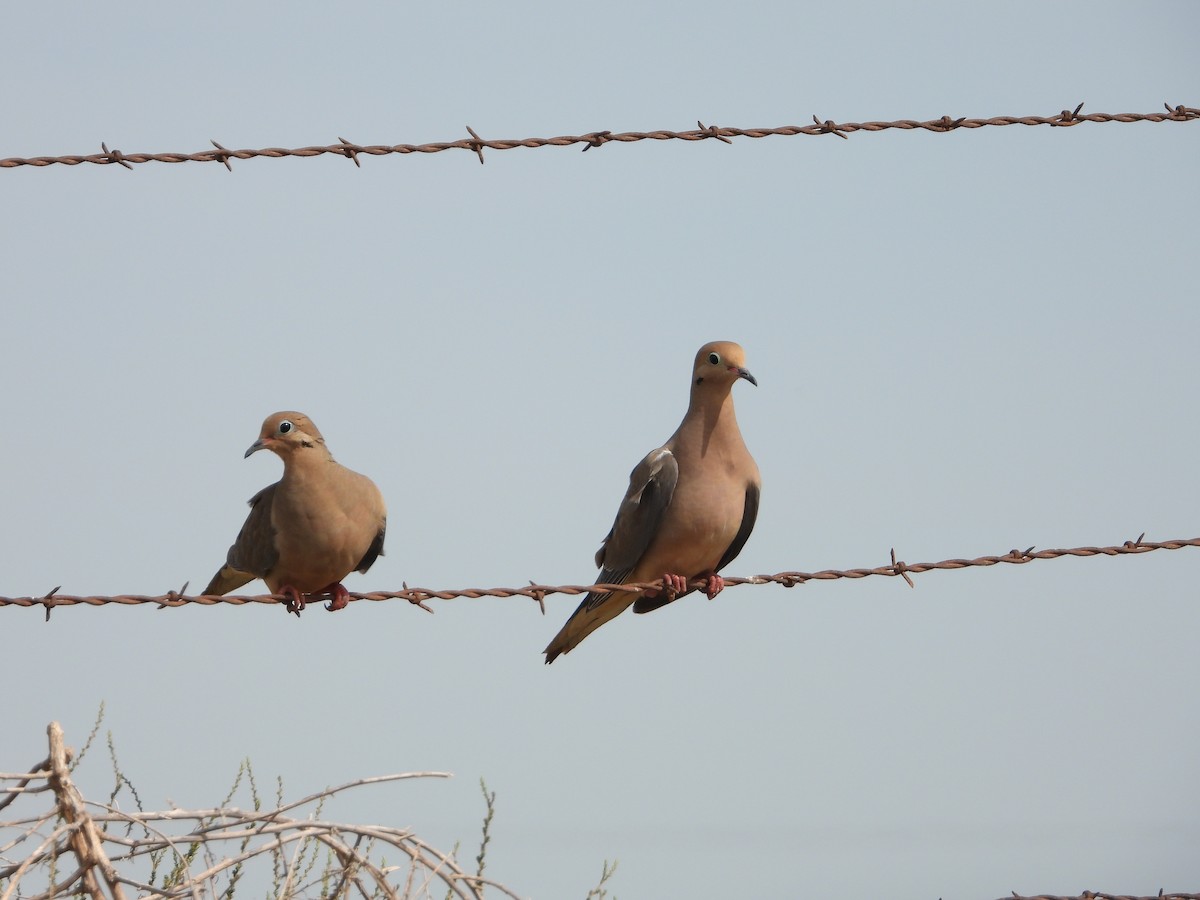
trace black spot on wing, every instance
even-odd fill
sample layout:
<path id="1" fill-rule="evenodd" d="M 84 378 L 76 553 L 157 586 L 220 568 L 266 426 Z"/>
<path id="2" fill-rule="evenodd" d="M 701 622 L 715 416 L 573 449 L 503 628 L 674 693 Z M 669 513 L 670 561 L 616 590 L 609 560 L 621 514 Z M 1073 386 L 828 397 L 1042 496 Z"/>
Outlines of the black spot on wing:
<path id="1" fill-rule="evenodd" d="M 744 509 L 740 527 L 732 542 L 723 555 L 717 567 L 718 571 L 731 562 L 738 556 L 746 543 L 754 527 L 758 511 L 760 491 L 759 486 L 751 484 L 746 491 Z"/>
<path id="2" fill-rule="evenodd" d="M 384 555 L 383 549 L 386 530 L 386 517 L 367 551 L 354 570 L 360 573 L 366 573 L 380 555 Z"/>

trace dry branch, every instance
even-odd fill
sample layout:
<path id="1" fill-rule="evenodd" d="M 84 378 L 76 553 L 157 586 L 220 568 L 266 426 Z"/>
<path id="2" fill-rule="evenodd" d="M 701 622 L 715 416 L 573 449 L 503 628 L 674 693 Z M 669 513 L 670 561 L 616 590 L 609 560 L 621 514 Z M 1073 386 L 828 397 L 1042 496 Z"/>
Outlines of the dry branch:
<path id="1" fill-rule="evenodd" d="M 268 810 L 244 811 L 228 805 L 207 809 L 124 812 L 109 804 L 86 801 L 71 780 L 67 762 L 72 758 L 57 722 L 49 727 L 50 757 L 24 774 L 0 773 L 0 782 L 17 781 L 18 787 L 0 787 L 0 803 L 7 805 L 32 793 L 25 785 L 42 780 L 55 799 L 52 810 L 0 823 L 0 848 L 0 900 L 60 900 L 86 894 L 94 900 L 106 900 L 102 883 L 115 900 L 124 898 L 123 884 L 154 900 L 217 898 L 231 900 L 241 867 L 257 861 L 268 866 L 286 847 L 293 854 L 273 895 L 284 900 L 313 896 L 347 898 L 353 888 L 362 899 L 412 900 L 437 897 L 483 900 L 486 888 L 515 900 L 520 896 L 496 881 L 482 877 L 483 859 L 477 858 L 477 874 L 465 872 L 454 857 L 433 848 L 408 830 L 388 826 L 344 824 L 315 817 L 295 818 L 287 814 L 356 787 L 421 777 L 449 777 L 441 772 L 406 773 L 359 779 Z M 1200 893 L 1160 893 L 1140 897 L 1085 891 L 1076 896 L 1011 894 L 1015 900 L 1200 900 Z M 298 869 L 310 842 L 328 849 L 328 861 L 314 879 Z M 617 868 L 606 861 L 599 884 L 586 896 L 598 900 L 608 895 L 605 885 Z M 400 851 L 408 861 L 407 866 L 376 861 L 372 849 Z M 36 836 L 41 839 L 19 863 L 6 857 L 12 849 Z M 179 865 L 163 879 L 155 875 L 164 854 L 173 854 Z M 55 868 L 58 859 L 73 855 L 79 867 L 63 877 Z M 202 848 L 207 865 L 193 872 L 191 864 Z M 16 892 L 39 875 L 43 878 L 33 891 Z M 482 784 L 490 822 L 494 799 Z M 137 837 L 117 833 L 120 826 L 131 826 L 140 833 Z M 56 819 L 60 823 L 46 834 L 42 830 Z"/>
<path id="2" fill-rule="evenodd" d="M 64 744 L 61 726 L 52 722 L 48 729 L 50 756 L 26 773 L 0 774 L 0 809 L 40 790 L 53 792 L 53 809 L 0 822 L 0 899 L 56 900 L 81 895 L 93 900 L 126 900 L 126 887 L 150 898 L 217 897 L 229 900 L 245 868 L 259 862 L 258 873 L 266 879 L 275 878 L 277 897 L 343 896 L 352 888 L 366 900 L 378 897 L 400 900 L 434 896 L 434 891 L 463 900 L 481 900 L 485 886 L 512 898 L 519 896 L 502 885 L 468 873 L 452 855 L 439 851 L 405 828 L 337 822 L 317 817 L 323 802 L 352 788 L 408 779 L 450 777 L 445 772 L 412 772 L 358 779 L 267 810 L 242 810 L 227 803 L 215 808 L 123 811 L 110 803 L 87 801 L 72 781 L 69 764 L 73 754 Z M 399 853 L 408 863 L 402 866 L 382 863 L 383 853 Z M 73 859 L 78 866 L 64 875 L 57 867 L 63 859 Z M 8 855 L 21 844 L 28 848 L 25 858 L 15 861 Z M 281 871 L 272 864 L 286 851 L 289 855 Z M 131 785 L 118 768 L 118 788 Z M 301 807 L 315 807 L 314 813 L 299 818 Z M 319 872 L 312 871 L 320 856 L 327 857 Z M 166 864 L 167 875 L 158 874 L 162 860 L 175 860 Z"/>

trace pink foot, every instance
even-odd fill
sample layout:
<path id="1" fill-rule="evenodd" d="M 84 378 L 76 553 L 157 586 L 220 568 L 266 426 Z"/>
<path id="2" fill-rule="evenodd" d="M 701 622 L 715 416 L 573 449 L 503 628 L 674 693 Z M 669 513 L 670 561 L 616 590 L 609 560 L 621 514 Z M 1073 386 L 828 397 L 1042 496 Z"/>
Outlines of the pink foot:
<path id="1" fill-rule="evenodd" d="M 668 604 L 678 596 L 688 590 L 688 581 L 683 575 L 673 575 L 669 571 L 662 575 L 662 587 L 658 590 L 647 590 L 646 595 L 650 598 L 655 598 L 660 594 L 666 594 Z"/>
<path id="2" fill-rule="evenodd" d="M 305 607 L 305 602 L 301 593 L 293 585 L 283 585 L 277 592 L 289 598 L 285 604 L 287 611 L 295 614 L 299 617 L 301 612 Z"/>
<path id="3" fill-rule="evenodd" d="M 724 589 L 724 580 L 719 574 L 713 573 L 709 573 L 706 577 L 706 585 L 704 589 L 709 600 L 715 599 L 713 598 Z"/>
<path id="4" fill-rule="evenodd" d="M 682 575 L 667 573 L 663 575 L 664 588 L 672 598 L 686 592 L 688 579 Z"/>
<path id="5" fill-rule="evenodd" d="M 340 583 L 332 583 L 324 588 L 318 593 L 328 594 L 332 596 L 332 601 L 324 607 L 329 611 L 337 611 L 346 607 L 349 602 L 349 594 L 346 588 Z"/>

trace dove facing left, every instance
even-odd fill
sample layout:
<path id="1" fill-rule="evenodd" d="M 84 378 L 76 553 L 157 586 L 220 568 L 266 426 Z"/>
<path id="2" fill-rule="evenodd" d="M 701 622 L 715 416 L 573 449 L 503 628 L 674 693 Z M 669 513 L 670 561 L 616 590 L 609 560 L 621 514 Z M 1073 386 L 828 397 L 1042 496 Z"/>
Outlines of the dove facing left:
<path id="1" fill-rule="evenodd" d="M 293 411 L 275 412 L 264 421 L 258 438 L 246 451 L 245 458 L 264 448 L 279 456 L 285 468 L 280 480 L 256 493 L 249 502 L 251 510 L 227 556 L 226 563 L 214 576 L 203 594 L 220 596 L 261 577 L 273 594 L 287 595 L 287 610 L 299 614 L 306 604 L 305 595 L 331 594 L 330 611 L 343 609 L 350 598 L 341 580 L 354 570 L 364 574 L 383 552 L 387 513 L 381 492 L 370 479 L 335 462 L 318 428 L 306 415 Z"/>

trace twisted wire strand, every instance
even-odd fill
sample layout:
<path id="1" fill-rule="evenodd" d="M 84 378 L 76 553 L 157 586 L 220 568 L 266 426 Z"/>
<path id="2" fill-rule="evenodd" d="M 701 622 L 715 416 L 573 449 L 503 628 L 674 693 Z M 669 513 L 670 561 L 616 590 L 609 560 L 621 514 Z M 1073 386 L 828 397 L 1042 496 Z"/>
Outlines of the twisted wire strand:
<path id="1" fill-rule="evenodd" d="M 789 588 L 812 581 L 858 579 L 875 576 L 900 577 L 911 587 L 915 586 L 911 576 L 935 570 L 956 570 L 1005 564 L 1021 565 L 1038 560 L 1078 557 L 1137 555 L 1160 550 L 1175 550 L 1187 547 L 1200 547 L 1200 538 L 1167 540 L 1162 542 L 1144 541 L 1144 533 L 1136 539 L 1112 546 L 1086 546 L 1067 549 L 1023 550 L 1013 549 L 1004 554 L 912 564 L 897 559 L 893 548 L 890 563 L 880 566 L 842 570 L 828 569 L 812 572 L 790 571 L 773 574 L 723 578 L 726 586 L 777 584 Z M 403 585 L 400 591 L 349 592 L 349 599 L 367 601 L 404 600 L 432 612 L 424 601 L 492 597 L 527 597 L 538 603 L 544 613 L 544 597 L 555 594 L 579 595 L 594 592 L 661 590 L 664 585 L 661 579 L 651 582 L 621 584 L 563 585 L 555 586 L 532 583 L 525 587 L 470 588 L 450 590 L 437 590 Z M 161 608 L 222 604 L 243 605 L 251 603 L 272 604 L 288 601 L 286 596 L 274 594 L 252 595 L 186 595 L 186 583 L 182 590 L 154 596 L 130 594 L 107 596 L 60 595 L 57 587 L 41 597 L 0 597 L 0 606 L 43 607 L 48 620 L 51 609 L 59 606 L 120 604 L 125 605 L 153 604 Z M 689 581 L 689 589 L 704 589 L 706 580 L 697 578 Z"/>
<path id="2" fill-rule="evenodd" d="M 1085 123 L 1184 122 L 1200 118 L 1200 109 L 1164 103 L 1165 112 L 1141 113 L 1081 113 L 1083 103 L 1050 116 L 998 116 L 989 118 L 943 117 L 922 121 L 912 119 L 837 123 L 814 116 L 812 125 L 788 125 L 770 128 L 743 128 L 706 125 L 698 120 L 696 129 L 685 131 L 614 132 L 605 130 L 576 135 L 514 139 L 484 139 L 468 125 L 469 138 L 420 144 L 361 145 L 339 137 L 336 144 L 295 148 L 229 149 L 212 139 L 213 148 L 196 152 L 126 153 L 102 143 L 100 154 L 0 158 L 0 168 L 37 167 L 84 164 L 117 165 L 132 170 L 134 164 L 149 163 L 219 162 L 232 172 L 231 159 L 298 157 L 309 158 L 331 154 L 345 157 L 361 168 L 360 155 L 376 156 L 438 153 L 447 150 L 468 150 L 484 163 L 484 150 L 510 150 L 520 148 L 563 147 L 582 144 L 584 152 L 611 143 L 678 140 L 693 142 L 715 139 L 729 145 L 734 137 L 763 138 L 771 136 L 834 135 L 844 139 L 857 132 L 873 133 L 892 130 L 946 133 L 957 130 L 1010 125 L 1069 127 Z"/>

